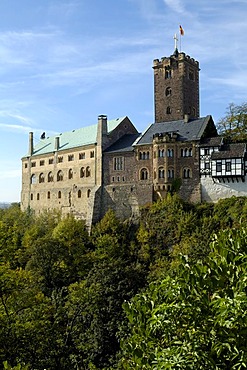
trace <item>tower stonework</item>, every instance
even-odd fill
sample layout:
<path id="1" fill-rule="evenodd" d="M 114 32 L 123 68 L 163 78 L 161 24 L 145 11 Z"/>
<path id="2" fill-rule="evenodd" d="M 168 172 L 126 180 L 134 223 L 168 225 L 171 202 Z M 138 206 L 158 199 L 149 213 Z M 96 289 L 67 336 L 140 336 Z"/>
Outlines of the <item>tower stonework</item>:
<path id="1" fill-rule="evenodd" d="M 153 61 L 154 77 L 154 95 L 155 117 L 155 122 L 165 122 L 183 119 L 187 115 L 191 118 L 199 118 L 199 63 L 194 59 L 182 52 L 175 50 L 174 54 L 169 57 L 165 57 Z"/>

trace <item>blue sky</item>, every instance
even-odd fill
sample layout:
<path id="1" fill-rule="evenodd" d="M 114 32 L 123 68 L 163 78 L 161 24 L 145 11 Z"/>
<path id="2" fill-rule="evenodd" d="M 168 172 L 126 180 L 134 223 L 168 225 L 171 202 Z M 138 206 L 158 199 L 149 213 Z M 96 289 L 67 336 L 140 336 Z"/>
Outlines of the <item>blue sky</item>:
<path id="1" fill-rule="evenodd" d="M 21 178 L 21 157 L 26 154 L 28 146 L 28 132 L 33 130 L 35 141 L 39 140 L 40 134 L 44 131 L 50 135 L 96 123 L 98 115 L 105 114 L 111 119 L 127 115 L 139 130 L 143 131 L 154 120 L 153 99 L 153 59 L 171 55 L 174 50 L 174 34 L 181 24 L 186 34 L 182 37 L 182 51 L 200 61 L 200 102 L 201 116 L 211 114 L 216 122 L 224 115 L 227 107 L 232 102 L 239 104 L 246 102 L 247 70 L 247 50 L 246 46 L 247 28 L 247 0 L 241 0 L 81 0 L 2 0 L 0 4 L 0 132 L 1 136 L 0 179 L 0 201 L 20 202 Z"/>

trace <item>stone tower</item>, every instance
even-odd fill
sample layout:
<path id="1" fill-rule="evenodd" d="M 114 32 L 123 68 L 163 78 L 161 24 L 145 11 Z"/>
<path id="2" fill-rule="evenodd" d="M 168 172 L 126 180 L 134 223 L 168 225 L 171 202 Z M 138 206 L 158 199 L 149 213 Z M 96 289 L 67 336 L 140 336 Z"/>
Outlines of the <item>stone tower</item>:
<path id="1" fill-rule="evenodd" d="M 176 49 L 173 55 L 159 59 L 155 59 L 153 62 L 154 76 L 154 94 L 155 116 L 155 123 L 184 119 L 185 116 L 191 118 L 199 118 L 199 63 L 189 56 L 182 52 L 180 52 Z"/>

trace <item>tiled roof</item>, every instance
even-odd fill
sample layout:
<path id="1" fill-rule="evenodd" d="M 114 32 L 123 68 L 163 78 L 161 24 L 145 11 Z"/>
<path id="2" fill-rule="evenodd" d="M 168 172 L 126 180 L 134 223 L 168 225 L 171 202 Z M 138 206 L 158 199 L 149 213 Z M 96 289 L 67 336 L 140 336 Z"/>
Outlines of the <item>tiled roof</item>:
<path id="1" fill-rule="evenodd" d="M 246 148 L 246 144 L 244 143 L 234 143 L 230 144 L 227 144 L 222 147 L 222 149 L 216 152 L 212 153 L 212 159 L 218 159 L 237 158 L 242 158 L 245 156 Z"/>
<path id="2" fill-rule="evenodd" d="M 92 144 L 96 143 L 97 139 L 97 124 L 85 127 L 62 133 L 60 134 L 42 139 L 34 146 L 33 156 L 37 155 L 41 155 L 53 152 L 55 151 L 55 137 L 59 137 L 59 151 L 74 148 Z M 107 121 L 108 129 L 108 133 L 114 130 L 126 117 L 119 118 L 112 120 Z"/>
<path id="3" fill-rule="evenodd" d="M 155 134 L 162 133 L 169 133 L 173 132 L 178 134 L 178 140 L 183 141 L 196 141 L 200 140 L 211 118 L 210 114 L 208 116 L 196 119 L 191 120 L 190 119 L 188 123 L 183 120 L 174 121 L 157 123 L 151 124 L 147 130 L 146 130 L 137 143 L 137 145 L 149 144 L 152 143 L 153 138 Z"/>
<path id="4" fill-rule="evenodd" d="M 139 133 L 135 134 L 127 134 L 122 137 L 105 151 L 106 152 L 124 152 L 133 151 L 133 145 L 138 138 L 139 138 L 141 134 Z"/>

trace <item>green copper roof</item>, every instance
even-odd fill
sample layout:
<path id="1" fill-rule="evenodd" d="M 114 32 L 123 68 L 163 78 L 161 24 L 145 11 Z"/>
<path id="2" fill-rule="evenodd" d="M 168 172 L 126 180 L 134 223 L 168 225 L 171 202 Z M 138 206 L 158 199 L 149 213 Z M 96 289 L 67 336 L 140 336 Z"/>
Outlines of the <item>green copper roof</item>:
<path id="1" fill-rule="evenodd" d="M 58 151 L 74 148 L 91 144 L 95 144 L 97 141 L 97 124 L 93 125 L 58 134 L 54 136 L 48 137 L 44 139 L 40 139 L 36 144 L 34 144 L 33 156 L 37 155 L 41 155 L 51 153 L 55 151 L 55 137 L 59 137 L 59 147 Z M 107 121 L 107 128 L 109 133 L 115 129 L 126 117 L 124 117 L 111 120 Z"/>

